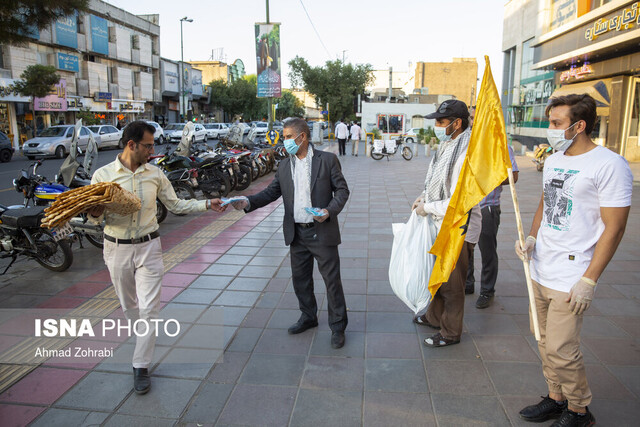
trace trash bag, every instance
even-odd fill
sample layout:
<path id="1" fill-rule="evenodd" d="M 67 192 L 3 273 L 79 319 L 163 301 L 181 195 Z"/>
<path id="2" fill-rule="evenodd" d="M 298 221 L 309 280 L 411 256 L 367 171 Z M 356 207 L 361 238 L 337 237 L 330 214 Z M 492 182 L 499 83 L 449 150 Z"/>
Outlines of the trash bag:
<path id="1" fill-rule="evenodd" d="M 389 268 L 389 279 L 393 292 L 401 300 L 416 314 L 427 307 L 431 299 L 431 295 L 428 288 L 429 278 L 435 262 L 435 256 L 428 252 L 434 243 L 437 233 L 437 229 L 430 215 L 425 217 L 417 215 L 414 209 L 407 224 L 399 223 L 392 224 L 394 238 Z"/>

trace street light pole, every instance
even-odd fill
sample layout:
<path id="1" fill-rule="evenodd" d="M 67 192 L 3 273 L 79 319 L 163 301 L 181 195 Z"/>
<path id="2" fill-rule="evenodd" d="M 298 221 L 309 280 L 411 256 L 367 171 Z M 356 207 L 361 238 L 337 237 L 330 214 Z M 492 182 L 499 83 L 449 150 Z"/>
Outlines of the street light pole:
<path id="1" fill-rule="evenodd" d="M 183 47 L 183 22 L 193 22 L 193 19 L 186 18 L 186 16 L 180 19 L 181 45 L 181 52 L 180 75 L 179 79 L 180 101 L 180 108 L 181 122 L 183 122 L 186 114 L 186 104 L 184 99 L 186 90 L 185 86 L 184 77 L 184 70 Z"/>
<path id="2" fill-rule="evenodd" d="M 273 101 L 272 97 L 268 97 L 268 129 L 270 132 L 273 128 L 273 115 L 272 117 L 273 109 Z M 270 24 L 269 7 L 269 0 L 266 0 L 266 24 Z"/>

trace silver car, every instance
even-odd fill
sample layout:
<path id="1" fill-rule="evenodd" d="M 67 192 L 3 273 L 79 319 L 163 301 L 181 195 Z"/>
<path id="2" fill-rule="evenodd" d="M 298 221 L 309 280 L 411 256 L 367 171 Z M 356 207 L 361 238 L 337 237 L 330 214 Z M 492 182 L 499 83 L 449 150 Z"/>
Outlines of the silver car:
<path id="1" fill-rule="evenodd" d="M 203 125 L 207 133 L 208 138 L 214 139 L 227 136 L 229 130 L 224 123 L 209 123 Z"/>
<path id="2" fill-rule="evenodd" d="M 23 146 L 23 153 L 29 160 L 33 160 L 36 156 L 39 157 L 54 156 L 60 159 L 64 158 L 69 153 L 74 129 L 74 125 L 60 125 L 58 126 L 53 126 L 44 130 L 39 136 L 26 141 Z M 82 125 L 78 142 L 78 146 L 83 152 L 89 142 L 89 136 L 93 133 L 86 127 Z M 100 136 L 93 135 L 97 144 L 100 145 Z"/>
<path id="3" fill-rule="evenodd" d="M 97 125 L 93 126 L 88 126 L 88 129 L 100 137 L 100 141 L 96 140 L 98 144 L 98 148 L 101 149 L 112 147 L 116 147 L 123 148 L 120 142 L 122 135 L 122 130 L 118 130 L 115 126 L 109 125 Z"/>

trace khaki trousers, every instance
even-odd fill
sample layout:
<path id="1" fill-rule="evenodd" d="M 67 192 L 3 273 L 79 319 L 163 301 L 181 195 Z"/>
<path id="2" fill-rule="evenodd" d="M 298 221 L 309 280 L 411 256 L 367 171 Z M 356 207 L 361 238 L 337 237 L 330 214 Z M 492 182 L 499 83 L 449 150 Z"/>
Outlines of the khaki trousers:
<path id="1" fill-rule="evenodd" d="M 543 372 L 550 392 L 564 395 L 572 407 L 583 408 L 590 404 L 592 396 L 586 377 L 582 354 L 580 348 L 580 333 L 583 319 L 583 315 L 575 315 L 569 311 L 569 303 L 565 302 L 568 297 L 568 293 L 553 290 L 533 281 L 533 291 L 536 303 L 541 337 L 538 345 L 542 363 Z M 531 329 L 533 334 L 533 325 L 531 321 Z"/>
<path id="2" fill-rule="evenodd" d="M 352 138 L 352 155 L 356 155 L 358 154 L 359 144 L 359 140 L 353 140 Z"/>
<path id="3" fill-rule="evenodd" d="M 473 249 L 473 244 L 465 241 L 462 248 L 455 268 L 449 277 L 449 280 L 441 285 L 430 304 L 426 313 L 426 320 L 434 326 L 440 326 L 440 332 L 443 337 L 449 339 L 459 340 L 462 334 L 465 297 L 464 291 L 469 259 L 469 251 Z"/>
<path id="4" fill-rule="evenodd" d="M 104 240 L 103 256 L 111 277 L 112 282 L 126 318 L 131 321 L 131 328 L 133 331 L 133 321 L 140 319 L 150 320 L 158 318 L 159 312 L 161 289 L 164 268 L 160 238 L 156 238 L 147 242 L 136 244 L 118 244 Z M 149 322 L 149 332 L 141 336 L 137 336 L 133 359 L 133 368 L 148 368 L 152 360 L 156 339 L 154 324 Z M 139 331 L 144 332 L 146 328 L 140 325 Z"/>

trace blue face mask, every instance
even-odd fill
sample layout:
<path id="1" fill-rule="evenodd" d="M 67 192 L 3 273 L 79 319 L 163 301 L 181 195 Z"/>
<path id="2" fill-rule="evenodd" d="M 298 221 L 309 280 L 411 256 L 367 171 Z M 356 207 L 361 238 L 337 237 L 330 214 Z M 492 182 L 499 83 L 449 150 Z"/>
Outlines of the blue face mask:
<path id="1" fill-rule="evenodd" d="M 284 142 L 284 146 L 286 150 L 289 154 L 294 155 L 297 153 L 299 146 L 296 144 L 295 139 L 302 134 L 297 134 L 299 135 L 294 138 L 290 139 L 285 139 Z"/>
<path id="2" fill-rule="evenodd" d="M 439 141 L 444 142 L 451 140 L 451 135 L 447 135 L 446 132 L 447 128 L 452 124 L 455 122 L 451 122 L 450 124 L 444 127 L 434 126 L 434 132 Z"/>

